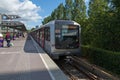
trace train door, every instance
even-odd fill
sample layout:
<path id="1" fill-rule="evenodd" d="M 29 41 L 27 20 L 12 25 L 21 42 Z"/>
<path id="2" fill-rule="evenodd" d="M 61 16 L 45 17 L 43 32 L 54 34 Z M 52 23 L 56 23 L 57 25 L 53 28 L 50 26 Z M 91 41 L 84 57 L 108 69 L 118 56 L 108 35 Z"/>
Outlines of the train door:
<path id="1" fill-rule="evenodd" d="M 42 48 L 44 48 L 45 42 L 45 37 L 44 32 L 44 28 L 42 28 L 42 43 L 41 44 Z"/>
<path id="2" fill-rule="evenodd" d="M 50 37 L 50 28 L 51 27 L 47 26 L 44 28 L 44 32 L 45 38 L 44 36 L 45 40 L 45 47 L 44 47 L 47 52 L 49 53 L 51 50 L 50 44 L 51 46 Z"/>

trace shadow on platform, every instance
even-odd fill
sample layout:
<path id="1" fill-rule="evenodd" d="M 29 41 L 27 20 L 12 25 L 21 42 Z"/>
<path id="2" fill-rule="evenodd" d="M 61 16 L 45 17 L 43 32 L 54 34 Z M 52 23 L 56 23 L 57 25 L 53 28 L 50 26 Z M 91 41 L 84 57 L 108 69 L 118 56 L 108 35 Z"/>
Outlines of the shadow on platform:
<path id="1" fill-rule="evenodd" d="M 44 53 L 41 49 L 40 52 L 38 52 L 31 38 L 28 36 L 25 43 L 24 47 L 24 51 L 27 53 Z"/>
<path id="2" fill-rule="evenodd" d="M 0 75 L 0 80 L 52 80 L 47 70 L 36 70 L 32 71 L 22 71 L 16 72 L 2 73 Z"/>

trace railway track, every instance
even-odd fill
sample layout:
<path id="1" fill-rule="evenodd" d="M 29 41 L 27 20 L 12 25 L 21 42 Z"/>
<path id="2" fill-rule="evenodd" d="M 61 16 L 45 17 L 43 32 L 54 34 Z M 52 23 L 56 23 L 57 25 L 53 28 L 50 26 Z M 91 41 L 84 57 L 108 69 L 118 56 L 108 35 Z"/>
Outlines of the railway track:
<path id="1" fill-rule="evenodd" d="M 81 64 L 80 60 L 81 61 L 82 60 L 78 57 L 72 56 L 68 56 L 67 58 L 60 60 L 56 61 L 56 62 L 58 65 L 69 78 L 71 80 L 119 80 L 116 78 L 110 76 L 112 75 L 109 75 L 103 72 L 99 72 L 97 71 L 99 73 L 96 73 L 96 67 L 95 69 L 94 66 L 89 66 L 93 68 L 88 69 L 84 66 L 86 65 Z"/>
<path id="2" fill-rule="evenodd" d="M 70 58 L 72 62 L 73 63 L 69 63 L 72 65 L 80 72 L 86 76 L 88 76 L 86 77 L 90 80 L 104 80 L 101 78 L 97 75 L 96 75 L 89 71 L 79 64 L 80 62 L 78 61 L 80 61 L 78 57 L 70 57 Z"/>
<path id="3" fill-rule="evenodd" d="M 63 60 L 61 60 L 56 62 L 58 65 L 64 72 L 69 78 L 71 80 L 82 80 L 80 79 L 85 80 L 99 80 L 95 78 L 97 77 L 96 76 L 91 74 L 89 73 L 91 72 L 89 72 L 81 67 L 82 66 L 77 65 L 79 64 L 75 62 L 72 58 L 73 57 L 68 57 L 70 58 L 67 58 Z"/>
<path id="4" fill-rule="evenodd" d="M 59 66 L 68 77 L 70 80 L 77 80 L 81 79 L 90 80 L 86 77 L 88 76 L 83 75 L 81 72 L 80 73 L 78 69 L 77 69 L 67 61 L 65 60 L 66 61 L 61 60 L 63 61 L 58 61 L 57 63 Z"/>

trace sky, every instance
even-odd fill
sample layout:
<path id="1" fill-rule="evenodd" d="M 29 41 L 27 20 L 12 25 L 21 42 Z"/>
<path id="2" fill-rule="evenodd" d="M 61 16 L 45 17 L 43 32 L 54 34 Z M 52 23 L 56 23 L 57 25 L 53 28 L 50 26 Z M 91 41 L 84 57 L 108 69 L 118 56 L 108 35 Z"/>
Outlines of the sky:
<path id="1" fill-rule="evenodd" d="M 4 14 L 13 15 L 11 14 L 18 15 L 22 18 L 18 19 L 18 20 L 24 23 L 27 29 L 30 29 L 36 26 L 40 26 L 42 24 L 42 20 L 46 17 L 50 15 L 55 8 L 57 8 L 60 3 L 65 3 L 65 0 L 0 0 L 0 13 Z M 89 0 L 85 0 L 86 4 L 87 4 Z"/>

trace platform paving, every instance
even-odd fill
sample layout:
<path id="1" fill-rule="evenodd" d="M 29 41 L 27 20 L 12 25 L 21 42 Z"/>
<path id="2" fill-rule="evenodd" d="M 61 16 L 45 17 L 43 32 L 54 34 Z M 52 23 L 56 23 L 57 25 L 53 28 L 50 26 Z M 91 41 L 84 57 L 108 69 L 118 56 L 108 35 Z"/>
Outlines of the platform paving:
<path id="1" fill-rule="evenodd" d="M 31 38 L 25 37 L 27 38 L 22 38 L 22 37 L 18 39 L 17 39 L 11 42 L 15 45 L 8 48 L 7 46 L 6 48 L 6 42 L 4 42 L 4 47 L 2 48 L 0 48 L 0 80 L 53 80 L 50 75 L 48 71 L 45 66 L 45 65 L 40 57 L 40 56 L 32 42 Z M 42 50 L 41 53 L 43 52 Z"/>

